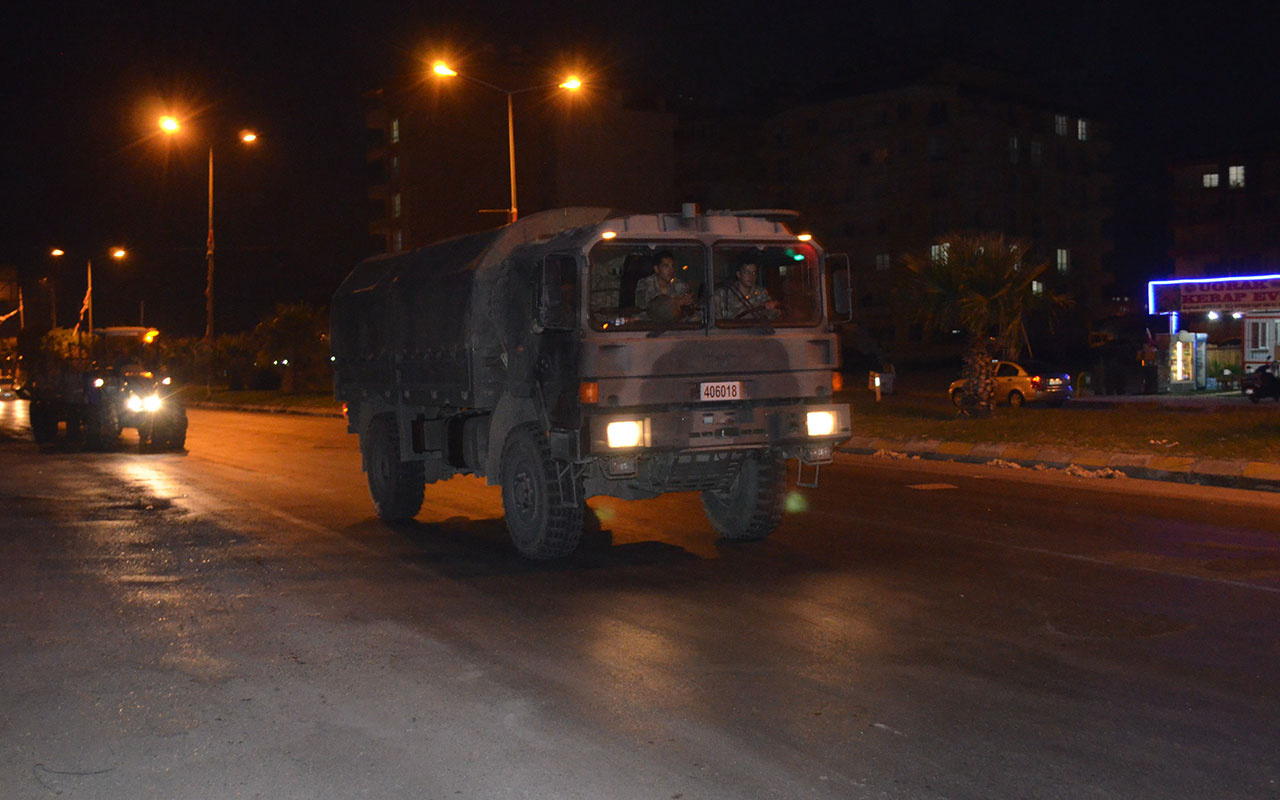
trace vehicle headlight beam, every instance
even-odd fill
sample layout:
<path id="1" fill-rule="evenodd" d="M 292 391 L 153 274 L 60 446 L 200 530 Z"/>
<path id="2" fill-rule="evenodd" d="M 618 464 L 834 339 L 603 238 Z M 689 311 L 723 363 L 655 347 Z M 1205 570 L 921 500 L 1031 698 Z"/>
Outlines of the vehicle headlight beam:
<path id="1" fill-rule="evenodd" d="M 829 436 L 835 432 L 836 424 L 836 414 L 831 411 L 809 411 L 806 418 L 808 435 L 812 437 Z"/>

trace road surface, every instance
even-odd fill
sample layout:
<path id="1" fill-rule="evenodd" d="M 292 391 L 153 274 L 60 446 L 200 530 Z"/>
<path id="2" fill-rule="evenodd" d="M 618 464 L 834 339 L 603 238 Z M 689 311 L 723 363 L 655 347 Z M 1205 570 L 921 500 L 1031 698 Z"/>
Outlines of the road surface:
<path id="1" fill-rule="evenodd" d="M 21 402 L 0 403 L 0 742 L 0 796 L 8 798 L 961 798 L 1278 797 L 1280 786 L 1280 498 L 1269 494 L 970 466 L 845 456 L 822 472 L 821 489 L 794 491 L 784 523 L 768 542 L 718 545 L 694 494 L 634 502 L 592 499 L 601 524 L 572 559 L 553 565 L 523 562 L 506 543 L 498 489 L 468 478 L 431 486 L 417 522 L 395 527 L 376 521 L 367 495 L 354 436 L 333 419 L 193 410 L 186 454 L 138 454 L 128 433 L 116 453 L 87 453 L 30 443 Z"/>

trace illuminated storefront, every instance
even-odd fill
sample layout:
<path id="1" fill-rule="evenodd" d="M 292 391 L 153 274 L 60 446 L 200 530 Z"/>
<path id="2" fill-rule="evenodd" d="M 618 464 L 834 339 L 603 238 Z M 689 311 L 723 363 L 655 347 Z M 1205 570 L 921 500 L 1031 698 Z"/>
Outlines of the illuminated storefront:
<path id="1" fill-rule="evenodd" d="M 1204 352 L 1208 333 L 1187 331 L 1228 318 L 1239 321 L 1241 328 L 1241 362 L 1246 373 L 1272 360 L 1280 360 L 1280 274 L 1221 278 L 1196 278 L 1150 281 L 1148 285 L 1148 311 L 1154 315 L 1164 315 L 1169 318 L 1168 349 L 1165 355 L 1169 386 L 1174 389 L 1205 388 Z"/>

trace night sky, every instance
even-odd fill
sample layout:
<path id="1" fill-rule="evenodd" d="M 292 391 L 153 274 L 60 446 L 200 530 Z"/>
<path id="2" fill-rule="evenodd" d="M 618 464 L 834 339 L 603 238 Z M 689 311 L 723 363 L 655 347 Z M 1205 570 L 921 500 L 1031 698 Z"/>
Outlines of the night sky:
<path id="1" fill-rule="evenodd" d="M 136 324 L 142 300 L 148 322 L 185 336 L 202 332 L 207 146 L 215 145 L 219 330 L 246 329 L 277 301 L 304 300 L 323 305 L 354 262 L 369 254 L 363 91 L 408 81 L 430 55 L 443 51 L 464 64 L 488 47 L 521 49 L 531 64 L 585 64 L 598 83 L 626 89 L 635 97 L 667 97 L 669 107 L 767 108 L 821 93 L 823 86 L 949 57 L 1026 74 L 1069 105 L 1068 110 L 1110 123 L 1114 143 L 1116 271 L 1129 286 L 1168 273 L 1166 166 L 1170 160 L 1279 145 L 1280 108 L 1274 86 L 1280 67 L 1269 4 L 1204 3 L 1185 11 L 1151 11 L 1146 3 L 976 4 L 924 0 L 879 4 L 787 2 L 771 13 L 766 5 L 667 2 L 307 3 L 171 2 L 166 3 L 41 4 L 5 13 L 3 119 L 0 173 L 9 195 L 0 219 L 0 263 L 20 266 L 28 283 L 52 273 L 58 293 L 60 323 L 73 316 L 84 290 L 84 261 L 93 258 L 97 324 Z M 181 140 L 165 141 L 153 131 L 159 108 L 180 107 L 193 117 Z M 261 133 L 261 143 L 250 150 L 235 144 L 235 133 L 246 126 Z M 111 263 L 105 251 L 118 243 L 131 250 L 127 262 Z M 57 264 L 44 254 L 54 245 L 69 253 Z"/>

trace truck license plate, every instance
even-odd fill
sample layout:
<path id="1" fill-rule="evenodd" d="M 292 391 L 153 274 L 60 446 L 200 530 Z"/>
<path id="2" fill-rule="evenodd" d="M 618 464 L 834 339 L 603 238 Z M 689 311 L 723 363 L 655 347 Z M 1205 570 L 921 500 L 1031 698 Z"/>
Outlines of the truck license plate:
<path id="1" fill-rule="evenodd" d="M 738 381 L 728 381 L 724 382 L 708 382 L 700 384 L 700 401 L 715 401 L 738 400 L 743 399 L 742 383 Z"/>

